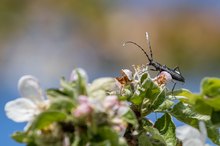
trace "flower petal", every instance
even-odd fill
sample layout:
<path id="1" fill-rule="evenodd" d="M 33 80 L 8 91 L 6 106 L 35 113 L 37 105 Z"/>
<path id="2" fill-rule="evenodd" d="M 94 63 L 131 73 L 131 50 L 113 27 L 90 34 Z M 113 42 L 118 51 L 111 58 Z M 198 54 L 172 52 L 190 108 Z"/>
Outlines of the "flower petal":
<path id="1" fill-rule="evenodd" d="M 79 118 L 80 117 L 84 117 L 90 114 L 91 114 L 92 110 L 91 106 L 87 103 L 82 103 L 84 104 L 80 104 L 75 110 L 74 113 L 73 113 L 75 117 Z"/>
<path id="2" fill-rule="evenodd" d="M 183 142 L 183 146 L 205 146 L 203 142 L 199 139 L 190 139 L 188 140 Z"/>
<path id="3" fill-rule="evenodd" d="M 131 71 L 127 69 L 122 69 L 121 72 L 122 70 L 122 75 L 126 76 L 130 81 L 133 79 L 133 75 L 132 71 Z"/>
<path id="4" fill-rule="evenodd" d="M 104 112 L 105 112 L 105 108 L 103 107 L 102 100 L 97 98 L 89 98 L 89 104 L 95 111 Z"/>
<path id="5" fill-rule="evenodd" d="M 206 126 L 204 122 L 205 121 L 199 121 L 199 127 L 201 134 L 201 141 L 202 139 L 204 143 L 205 143 L 207 136 L 207 131 Z"/>
<path id="6" fill-rule="evenodd" d="M 103 104 L 104 108 L 109 109 L 110 109 L 114 106 L 119 104 L 119 102 L 117 96 L 106 96 L 106 97 L 103 102 Z"/>
<path id="7" fill-rule="evenodd" d="M 22 97 L 27 98 L 31 100 L 36 103 L 41 102 L 44 100 L 42 93 L 42 90 L 37 79 L 33 76 L 29 75 L 24 75 L 26 76 L 21 77 L 18 83 L 18 88 Z"/>
<path id="8" fill-rule="evenodd" d="M 119 116 L 123 116 L 125 114 L 129 111 L 129 107 L 124 105 L 121 105 L 118 110 L 118 114 Z"/>
<path id="9" fill-rule="evenodd" d="M 89 101 L 88 97 L 83 95 L 80 95 L 78 98 L 78 102 L 81 104 L 88 103 Z"/>
<path id="10" fill-rule="evenodd" d="M 199 131 L 199 130 L 196 129 L 192 127 L 187 125 L 182 125 L 184 126 L 177 127 L 176 131 L 176 135 L 179 139 L 183 141 L 183 142 L 188 140 L 191 139 L 201 139 L 201 135 Z"/>
<path id="11" fill-rule="evenodd" d="M 74 81 L 78 80 L 78 72 L 80 74 L 82 78 L 84 78 L 87 83 L 88 81 L 88 76 L 85 70 L 81 68 L 76 68 L 78 69 L 74 69 L 71 74 L 70 79 L 70 81 Z"/>
<path id="12" fill-rule="evenodd" d="M 10 101 L 7 104 L 6 102 L 5 108 L 6 114 L 8 118 L 16 122 L 24 122 L 31 121 L 33 118 L 33 116 L 39 113 L 39 110 L 38 110 L 36 105 L 30 100 L 25 98 L 18 98 L 18 99 Z"/>

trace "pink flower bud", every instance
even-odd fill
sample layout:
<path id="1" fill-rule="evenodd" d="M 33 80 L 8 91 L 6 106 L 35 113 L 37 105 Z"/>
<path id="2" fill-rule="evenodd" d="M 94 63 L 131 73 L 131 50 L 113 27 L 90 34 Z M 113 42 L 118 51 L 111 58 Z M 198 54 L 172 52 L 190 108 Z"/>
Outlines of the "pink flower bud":
<path id="1" fill-rule="evenodd" d="M 73 113 L 74 117 L 78 118 L 87 116 L 88 115 L 92 112 L 92 109 L 88 103 L 84 103 L 82 104 L 81 104 L 77 107 Z"/>
<path id="2" fill-rule="evenodd" d="M 117 96 L 107 96 L 104 100 L 103 104 L 104 108 L 108 109 L 113 108 L 113 106 L 120 104 L 119 103 Z"/>
<path id="3" fill-rule="evenodd" d="M 121 74 L 125 76 L 131 81 L 133 77 L 133 73 L 129 70 L 127 69 L 123 69 L 120 71 L 123 73 Z"/>
<path id="4" fill-rule="evenodd" d="M 153 79 L 153 81 L 154 81 L 160 86 L 164 85 L 172 80 L 172 76 L 167 72 L 166 71 L 162 71 L 158 76 Z"/>
<path id="5" fill-rule="evenodd" d="M 121 72 L 122 77 L 121 75 L 121 77 L 117 77 L 115 78 L 116 80 L 116 86 L 120 88 L 121 88 L 128 84 L 132 81 L 133 77 L 133 74 L 130 70 L 126 69 L 122 69 Z"/>
<path id="6" fill-rule="evenodd" d="M 82 95 L 78 97 L 78 101 L 80 104 L 87 103 L 88 103 L 88 98 L 89 97 L 85 96 Z"/>

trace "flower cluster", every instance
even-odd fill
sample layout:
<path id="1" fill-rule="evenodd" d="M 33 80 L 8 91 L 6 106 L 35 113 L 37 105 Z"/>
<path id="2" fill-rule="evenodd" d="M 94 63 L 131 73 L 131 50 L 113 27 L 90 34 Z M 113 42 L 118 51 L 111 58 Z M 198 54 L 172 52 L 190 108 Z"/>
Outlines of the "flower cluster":
<path id="1" fill-rule="evenodd" d="M 20 92 L 21 96 L 21 97 L 12 101 L 8 102 L 5 106 L 6 115 L 11 119 L 16 122 L 28 122 L 28 125 L 31 125 L 30 124 L 38 114 L 45 110 L 46 110 L 49 105 L 49 100 L 46 99 L 43 95 L 42 90 L 37 79 L 34 77 L 30 75 L 26 75 L 22 77 L 21 78 L 18 83 L 18 88 Z M 25 130 L 27 128 L 26 126 Z"/>
<path id="2" fill-rule="evenodd" d="M 132 111 L 131 111 L 127 102 L 119 99 L 117 94 L 114 92 L 117 87 L 114 78 L 100 78 L 93 81 L 90 85 L 88 82 L 88 77 L 86 73 L 83 69 L 77 69 L 72 72 L 69 80 L 61 79 L 61 87 L 58 89 L 48 89 L 44 96 L 43 92 L 37 79 L 30 75 L 26 75 L 21 78 L 18 83 L 18 88 L 22 97 L 16 99 L 8 102 L 5 106 L 6 115 L 12 120 L 16 122 L 26 122 L 28 123 L 23 132 L 17 132 L 12 137 L 19 142 L 26 143 L 33 143 L 36 145 L 63 145 L 67 146 L 72 144 L 81 145 L 92 145 L 106 142 L 112 145 L 122 145 L 127 142 L 122 138 L 129 123 L 133 124 L 135 120 L 135 116 Z M 130 115 L 134 120 L 129 120 L 125 115 Z M 82 137 L 89 137 L 92 139 L 79 139 Z M 108 134 L 112 135 L 114 139 L 109 139 Z M 95 137 L 101 137 L 98 139 Z"/>
<path id="3" fill-rule="evenodd" d="M 79 104 L 73 111 L 73 116 L 76 118 L 88 118 L 93 115 L 94 116 L 98 116 L 96 117 L 101 118 L 97 121 L 102 121 L 104 117 L 100 117 L 97 115 L 102 114 L 106 116 L 106 118 L 105 120 L 108 120 L 109 126 L 111 127 L 122 136 L 123 136 L 127 127 L 127 123 L 126 121 L 122 119 L 123 115 L 127 113 L 129 111 L 129 107 L 127 103 L 123 101 L 119 101 L 117 96 L 113 96 L 109 95 L 111 96 L 106 96 L 106 98 L 100 99 L 91 98 L 83 96 L 80 96 L 78 100 Z M 87 124 L 92 121 L 87 120 Z"/>
<path id="4" fill-rule="evenodd" d="M 6 115 L 12 120 L 16 122 L 28 122 L 23 131 L 15 132 L 11 137 L 18 142 L 38 146 L 89 146 L 130 146 L 159 145 L 163 146 L 167 145 L 171 146 L 192 145 L 205 145 L 205 140 L 207 136 L 216 144 L 220 144 L 219 130 L 217 128 L 220 124 L 218 117 L 219 113 L 219 98 L 211 98 L 207 103 L 207 98 L 202 97 L 210 94 L 218 88 L 214 88 L 220 85 L 220 80 L 214 79 L 206 79 L 203 84 L 203 90 L 201 95 L 193 94 L 185 89 L 176 90 L 170 92 L 165 85 L 172 81 L 172 76 L 168 73 L 164 71 L 160 72 L 156 77 L 151 78 L 148 71 L 148 66 L 143 65 L 141 66 L 133 66 L 133 71 L 126 69 L 121 69 L 121 76 L 116 78 L 108 77 L 95 79 L 92 83 L 88 83 L 88 75 L 83 69 L 79 68 L 72 71 L 69 80 L 61 79 L 59 88 L 53 88 L 43 91 L 37 79 L 30 75 L 26 75 L 21 78 L 18 83 L 18 87 L 21 97 L 6 103 L 5 107 Z M 176 127 L 171 117 L 173 117 L 191 126 L 198 128 L 201 132 L 191 127 Z M 161 113 L 162 116 L 154 121 L 148 119 L 152 113 Z M 195 101 L 201 102 L 199 106 Z M 201 104 L 206 106 L 201 109 Z M 208 87 L 212 84 L 216 86 Z M 220 94 L 217 91 L 215 95 Z"/>

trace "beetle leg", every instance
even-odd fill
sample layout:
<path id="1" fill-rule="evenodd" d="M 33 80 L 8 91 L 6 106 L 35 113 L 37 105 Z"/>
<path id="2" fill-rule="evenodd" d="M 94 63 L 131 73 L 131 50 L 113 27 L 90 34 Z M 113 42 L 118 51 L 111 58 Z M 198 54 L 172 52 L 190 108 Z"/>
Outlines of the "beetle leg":
<path id="1" fill-rule="evenodd" d="M 176 84 L 176 82 L 172 80 L 172 81 L 174 84 L 172 88 L 171 93 L 173 98 L 176 99 L 176 98 L 173 94 Z"/>
<path id="2" fill-rule="evenodd" d="M 174 90 L 175 89 L 176 83 L 177 82 L 174 82 L 174 85 L 172 89 L 172 95 Z"/>

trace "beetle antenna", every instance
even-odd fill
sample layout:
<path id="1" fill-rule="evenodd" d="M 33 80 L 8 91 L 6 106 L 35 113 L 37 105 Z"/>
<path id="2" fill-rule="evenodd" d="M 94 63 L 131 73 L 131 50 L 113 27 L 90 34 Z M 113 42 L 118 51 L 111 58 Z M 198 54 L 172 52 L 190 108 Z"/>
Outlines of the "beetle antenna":
<path id="1" fill-rule="evenodd" d="M 142 50 L 147 57 L 150 63 L 151 61 L 152 63 L 152 60 L 148 55 L 146 51 L 139 45 L 136 43 L 132 41 L 126 41 L 128 42 L 124 42 L 123 45 L 124 46 L 127 44 L 134 44 L 135 45 Z M 151 53 L 152 53 L 152 52 L 151 51 Z M 152 56 L 152 55 L 151 54 L 151 56 Z"/>
<path id="2" fill-rule="evenodd" d="M 150 55 L 153 60 L 153 55 L 150 42 L 149 35 L 147 31 L 146 34 L 146 38 L 149 50 L 150 50 Z"/>

